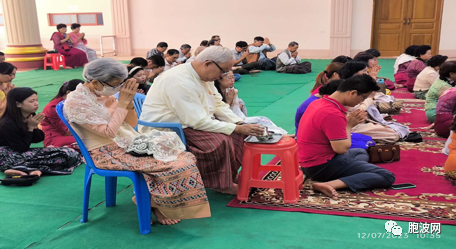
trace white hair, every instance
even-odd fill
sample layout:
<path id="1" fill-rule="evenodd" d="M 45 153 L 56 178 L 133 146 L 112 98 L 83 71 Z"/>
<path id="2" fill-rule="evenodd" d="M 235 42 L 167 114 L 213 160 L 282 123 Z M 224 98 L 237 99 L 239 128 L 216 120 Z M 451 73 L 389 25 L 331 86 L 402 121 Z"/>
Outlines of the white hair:
<path id="1" fill-rule="evenodd" d="M 213 46 L 206 48 L 201 52 L 199 53 L 195 59 L 195 60 L 203 62 L 206 61 L 213 61 L 217 63 L 224 63 L 230 60 L 234 60 L 235 58 L 233 52 L 229 49 L 225 47 L 219 46 Z"/>
<path id="2" fill-rule="evenodd" d="M 114 79 L 126 79 L 128 76 L 128 71 L 125 65 L 114 59 L 110 58 L 103 58 L 95 60 L 89 63 L 84 66 L 83 75 L 84 79 L 89 81 L 96 80 L 104 82 L 108 82 Z"/>

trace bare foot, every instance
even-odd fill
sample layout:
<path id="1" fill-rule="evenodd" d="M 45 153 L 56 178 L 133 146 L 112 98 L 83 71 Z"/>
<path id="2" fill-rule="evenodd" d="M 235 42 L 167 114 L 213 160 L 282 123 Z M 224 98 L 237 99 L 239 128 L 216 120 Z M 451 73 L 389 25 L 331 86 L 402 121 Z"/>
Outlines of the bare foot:
<path id="1" fill-rule="evenodd" d="M 329 197 L 334 199 L 337 200 L 338 198 L 338 194 L 336 190 L 330 184 L 326 183 L 313 183 L 312 186 L 313 189 L 318 191 L 321 192 Z"/>
<path id="2" fill-rule="evenodd" d="M 30 172 L 29 175 L 36 175 L 40 177 L 42 174 L 42 172 L 38 170 L 37 170 Z"/>
<path id="3" fill-rule="evenodd" d="M 405 87 L 401 84 L 395 84 L 395 87 L 398 88 L 402 88 Z"/>
<path id="4" fill-rule="evenodd" d="M 222 188 L 213 188 L 214 191 L 225 194 L 233 195 L 237 195 L 238 185 L 234 183 L 232 184 L 234 185 L 230 188 L 220 189 Z"/>
<path id="5" fill-rule="evenodd" d="M 5 171 L 4 170 L 4 174 L 8 176 L 17 176 L 21 175 L 19 176 L 27 175 L 27 173 L 17 170 L 14 170 L 10 169 Z"/>
<path id="6" fill-rule="evenodd" d="M 425 128 L 429 130 L 430 130 L 434 128 L 435 123 L 433 123 L 429 126 Z"/>
<path id="7" fill-rule="evenodd" d="M 182 220 L 178 219 L 169 219 L 164 216 L 157 208 L 152 208 L 152 211 L 157 218 L 160 223 L 164 225 L 173 225 L 178 223 Z"/>
<path id="8" fill-rule="evenodd" d="M 263 71 L 259 70 L 253 70 L 249 71 L 249 73 L 260 73 Z"/>

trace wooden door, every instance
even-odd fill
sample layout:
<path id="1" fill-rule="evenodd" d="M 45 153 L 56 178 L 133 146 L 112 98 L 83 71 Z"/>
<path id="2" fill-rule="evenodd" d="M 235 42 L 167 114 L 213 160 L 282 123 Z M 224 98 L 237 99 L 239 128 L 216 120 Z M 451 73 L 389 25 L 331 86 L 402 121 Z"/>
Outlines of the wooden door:
<path id="1" fill-rule="evenodd" d="M 374 0 L 374 11 L 371 47 L 379 50 L 383 56 L 399 56 L 409 45 L 431 45 L 433 54 L 437 54 L 439 45 L 441 18 L 443 7 L 443 0 Z"/>
<path id="2" fill-rule="evenodd" d="M 437 54 L 439 50 L 439 44 L 441 25 L 441 19 L 443 8 L 443 0 L 409 0 L 408 7 L 408 16 L 406 28 L 405 43 L 406 46 L 415 45 L 431 45 L 433 55 Z"/>

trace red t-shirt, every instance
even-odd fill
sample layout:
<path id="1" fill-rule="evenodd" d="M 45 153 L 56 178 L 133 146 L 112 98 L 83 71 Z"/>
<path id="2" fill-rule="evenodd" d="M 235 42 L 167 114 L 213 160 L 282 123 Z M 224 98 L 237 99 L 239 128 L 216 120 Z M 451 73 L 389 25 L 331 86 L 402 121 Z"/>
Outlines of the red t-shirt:
<path id="1" fill-rule="evenodd" d="M 310 167 L 320 165 L 325 163 L 336 155 L 331 146 L 330 141 L 341 140 L 347 139 L 346 127 L 347 125 L 347 120 L 345 116 L 346 109 L 337 101 L 326 96 L 325 95 L 322 99 L 316 100 L 310 104 L 301 119 L 299 126 L 297 137 L 299 162 L 300 162 L 301 167 Z"/>

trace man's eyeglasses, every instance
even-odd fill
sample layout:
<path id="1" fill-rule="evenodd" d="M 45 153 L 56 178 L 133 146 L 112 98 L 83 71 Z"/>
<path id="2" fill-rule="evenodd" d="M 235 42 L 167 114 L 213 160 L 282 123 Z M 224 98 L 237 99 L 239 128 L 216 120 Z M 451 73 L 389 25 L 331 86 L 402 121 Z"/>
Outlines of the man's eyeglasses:
<path id="1" fill-rule="evenodd" d="M 213 61 L 210 62 L 214 63 L 222 72 L 221 76 L 223 77 L 227 75 L 230 71 L 231 70 L 225 71 L 215 62 Z"/>

